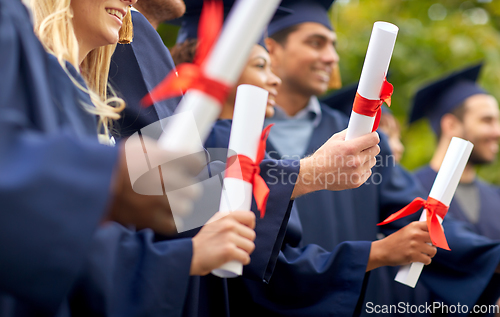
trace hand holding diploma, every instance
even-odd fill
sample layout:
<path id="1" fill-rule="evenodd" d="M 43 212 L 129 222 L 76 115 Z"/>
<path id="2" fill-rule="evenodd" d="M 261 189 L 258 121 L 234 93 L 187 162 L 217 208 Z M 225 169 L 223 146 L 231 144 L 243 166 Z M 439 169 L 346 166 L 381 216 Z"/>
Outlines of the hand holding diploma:
<path id="1" fill-rule="evenodd" d="M 377 132 L 370 133 L 349 141 L 345 141 L 346 129 L 331 136 L 314 154 L 301 160 L 300 163 L 300 171 L 292 195 L 292 199 L 308 193 L 320 190 L 325 190 L 336 191 L 360 187 L 371 175 L 371 169 L 376 163 L 376 157 L 380 151 L 378 144 L 380 140 L 379 136 Z"/>
<path id="2" fill-rule="evenodd" d="M 255 247 L 253 242 L 255 239 L 255 216 L 253 212 L 249 211 L 234 211 L 229 214 L 221 212 L 216 213 L 192 240 L 193 242 L 193 253 L 190 271 L 190 275 L 204 275 L 208 274 L 214 269 L 219 267 L 223 264 L 229 262 L 234 262 L 246 264 L 250 263 L 250 255 L 253 251 Z"/>
<path id="3" fill-rule="evenodd" d="M 439 171 L 427 200 L 421 198 L 417 198 L 407 206 L 389 217 L 379 225 L 385 224 L 416 212 L 422 207 L 424 207 L 420 220 L 426 221 L 432 243 L 436 246 L 450 251 L 441 224 L 450 204 L 470 155 L 473 147 L 472 143 L 459 138 L 453 137 Z M 395 280 L 411 287 L 415 287 L 419 277 L 423 268 L 423 263 L 416 262 L 401 268 L 398 273 Z"/>
<path id="4" fill-rule="evenodd" d="M 252 201 L 252 192 L 255 199 L 262 218 L 264 216 L 269 190 L 268 186 L 261 177 L 259 164 L 264 157 L 267 138 L 271 125 L 262 131 L 267 104 L 268 92 L 261 88 L 249 85 L 240 85 L 237 89 L 236 99 L 229 145 L 230 152 L 237 154 L 228 158 L 221 199 L 220 212 L 229 212 L 237 210 L 250 210 Z M 213 271 L 214 275 L 221 277 L 235 277 L 242 274 L 242 262 L 232 261 Z"/>

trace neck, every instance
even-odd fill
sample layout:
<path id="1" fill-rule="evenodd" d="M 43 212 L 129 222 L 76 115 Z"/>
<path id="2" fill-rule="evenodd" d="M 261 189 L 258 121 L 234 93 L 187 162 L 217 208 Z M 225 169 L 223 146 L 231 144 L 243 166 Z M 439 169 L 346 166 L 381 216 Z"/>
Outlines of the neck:
<path id="1" fill-rule="evenodd" d="M 223 120 L 224 119 L 233 119 L 234 111 L 234 102 L 230 102 L 226 101 L 223 106 L 222 110 L 219 116 L 219 119 Z"/>
<path id="2" fill-rule="evenodd" d="M 442 137 L 432 158 L 430 162 L 430 166 L 435 172 L 439 171 L 447 151 L 451 138 L 446 138 Z M 476 176 L 476 172 L 473 164 L 468 163 L 465 168 L 461 177 L 460 182 L 463 183 L 469 183 L 473 182 Z"/>
<path id="3" fill-rule="evenodd" d="M 288 87 L 285 87 L 285 85 L 282 85 L 279 90 L 276 100 L 276 104 L 286 112 L 289 116 L 293 116 L 306 107 L 310 100 L 311 96 L 306 96 Z"/>
<path id="4" fill-rule="evenodd" d="M 134 8 L 144 15 L 144 16 L 153 27 L 156 31 L 158 28 L 158 27 L 162 21 L 157 21 L 159 20 L 152 15 L 153 14 L 149 14 L 148 15 L 147 10 L 141 10 L 141 7 L 138 1 L 134 6 Z"/>
<path id="5" fill-rule="evenodd" d="M 92 49 L 83 45 L 79 42 L 79 65 L 81 65 L 83 61 L 90 52 Z"/>

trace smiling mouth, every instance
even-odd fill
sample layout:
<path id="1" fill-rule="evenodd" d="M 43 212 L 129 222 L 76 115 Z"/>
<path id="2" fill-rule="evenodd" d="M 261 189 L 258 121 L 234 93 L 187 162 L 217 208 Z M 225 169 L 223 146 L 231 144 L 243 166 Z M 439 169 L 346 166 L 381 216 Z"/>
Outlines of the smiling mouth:
<path id="1" fill-rule="evenodd" d="M 323 70 L 315 70 L 314 73 L 322 78 L 323 81 L 329 81 L 331 74 L 330 72 Z"/>
<path id="2" fill-rule="evenodd" d="M 109 14 L 114 16 L 118 18 L 120 21 L 123 20 L 124 15 L 121 11 L 114 9 L 106 8 L 106 12 Z"/>

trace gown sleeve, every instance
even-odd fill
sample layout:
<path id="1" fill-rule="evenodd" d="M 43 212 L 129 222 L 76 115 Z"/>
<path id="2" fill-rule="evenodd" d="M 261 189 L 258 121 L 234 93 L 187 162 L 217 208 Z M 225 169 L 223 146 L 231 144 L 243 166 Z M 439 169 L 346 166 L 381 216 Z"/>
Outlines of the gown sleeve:
<path id="1" fill-rule="evenodd" d="M 33 33 L 27 12 L 20 1 L 0 0 L 0 7 L 0 147 L 0 252 L 2 259 L 0 263 L 0 289 L 48 312 L 55 312 L 73 285 L 81 269 L 94 232 L 108 205 L 113 168 L 117 159 L 117 150 L 100 146 L 95 139 L 76 140 L 70 132 L 58 129 L 57 112 L 52 102 L 47 74 L 47 55 Z"/>

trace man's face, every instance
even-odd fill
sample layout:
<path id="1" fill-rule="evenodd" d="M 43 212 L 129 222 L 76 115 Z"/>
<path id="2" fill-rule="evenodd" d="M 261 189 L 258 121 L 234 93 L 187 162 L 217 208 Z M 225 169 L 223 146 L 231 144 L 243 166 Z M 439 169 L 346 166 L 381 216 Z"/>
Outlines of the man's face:
<path id="1" fill-rule="evenodd" d="M 186 8 L 184 0 L 139 0 L 134 6 L 140 11 L 147 16 L 153 17 L 159 21 L 167 21 L 175 19 L 181 17 L 185 12 Z"/>
<path id="2" fill-rule="evenodd" d="M 271 55 L 274 74 L 281 78 L 286 89 L 298 92 L 308 97 L 315 95 L 321 95 L 327 91 L 329 82 L 333 67 L 339 61 L 339 57 L 335 49 L 336 38 L 336 34 L 321 24 L 312 22 L 307 22 L 299 25 L 297 30 L 289 34 L 284 46 L 278 45 L 277 50 Z"/>
<path id="3" fill-rule="evenodd" d="M 498 143 L 500 139 L 500 115 L 496 99 L 490 95 L 481 95 L 470 96 L 465 102 L 465 111 L 463 119 L 463 137 L 474 144 L 474 148 L 470 159 L 470 163 L 474 164 L 483 164 L 492 163 L 495 159 L 498 152 Z"/>

